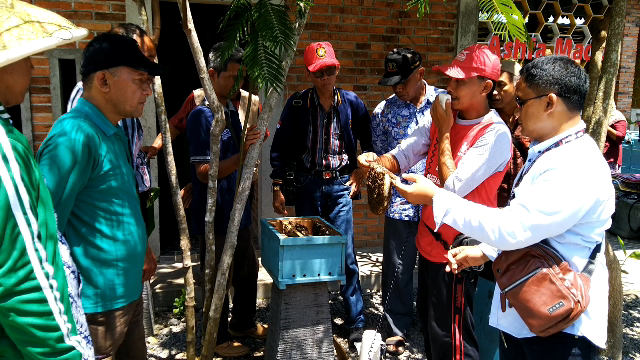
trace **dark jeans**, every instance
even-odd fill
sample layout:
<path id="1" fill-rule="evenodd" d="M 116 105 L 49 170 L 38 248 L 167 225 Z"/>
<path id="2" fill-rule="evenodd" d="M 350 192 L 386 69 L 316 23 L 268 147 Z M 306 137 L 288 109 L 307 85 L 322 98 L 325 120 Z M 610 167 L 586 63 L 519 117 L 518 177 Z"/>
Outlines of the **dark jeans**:
<path id="1" fill-rule="evenodd" d="M 537 336 L 525 338 L 517 338 L 512 336 L 505 332 L 501 332 L 502 336 L 499 349 L 500 360 L 536 360 L 540 359 L 549 360 L 596 360 L 598 353 L 598 349 L 593 343 L 583 336 L 578 336 L 562 332 L 557 333 L 547 337 L 541 337 Z"/>
<path id="2" fill-rule="evenodd" d="M 331 224 L 347 237 L 347 242 L 345 248 L 345 268 L 346 282 L 341 288 L 341 294 L 343 298 L 347 318 L 345 322 L 346 326 L 350 328 L 364 327 L 365 323 L 363 311 L 363 303 L 358 266 L 355 255 L 354 244 L 353 221 L 352 201 L 349 195 L 351 187 L 344 185 L 350 180 L 348 175 L 332 179 L 321 179 L 317 177 L 302 174 L 296 176 L 296 201 L 295 210 L 297 216 L 319 216 Z"/>
<path id="3" fill-rule="evenodd" d="M 255 326 L 256 303 L 257 297 L 258 263 L 250 233 L 250 227 L 239 229 L 236 247 L 230 272 L 230 282 L 234 289 L 233 298 L 233 306 L 231 312 L 231 319 L 229 323 L 229 299 L 227 293 L 223 304 L 218 331 L 217 343 L 221 344 L 232 339 L 228 329 L 238 332 L 249 330 Z M 217 275 L 217 269 L 220 262 L 225 241 L 227 234 L 215 234 L 215 257 L 216 271 L 214 275 L 214 280 Z M 199 236 L 201 247 L 200 258 L 205 260 L 206 250 L 203 236 Z"/>
<path id="4" fill-rule="evenodd" d="M 382 270 L 382 299 L 387 301 L 385 315 L 387 326 L 387 336 L 401 336 L 406 339 L 406 334 L 413 318 L 413 304 L 414 300 L 413 287 L 413 273 L 416 263 L 417 252 L 416 237 L 419 221 L 399 220 L 385 217 Z M 393 280 L 393 288 L 389 292 Z"/>
<path id="5" fill-rule="evenodd" d="M 418 311 L 420 316 L 424 338 L 426 358 L 430 360 L 447 360 L 456 359 L 479 360 L 479 345 L 474 331 L 473 306 L 476 284 L 474 278 L 457 275 L 445 271 L 446 264 L 430 262 L 420 254 L 418 272 Z"/>

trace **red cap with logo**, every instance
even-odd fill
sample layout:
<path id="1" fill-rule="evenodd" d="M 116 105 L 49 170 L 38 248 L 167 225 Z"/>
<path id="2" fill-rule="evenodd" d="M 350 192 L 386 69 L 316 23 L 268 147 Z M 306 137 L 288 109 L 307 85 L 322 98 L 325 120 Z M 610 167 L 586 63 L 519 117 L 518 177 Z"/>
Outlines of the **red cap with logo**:
<path id="1" fill-rule="evenodd" d="M 476 44 L 468 47 L 460 52 L 450 65 L 433 66 L 433 70 L 441 71 L 449 77 L 462 79 L 480 76 L 497 81 L 501 73 L 501 67 L 500 58 L 489 50 L 489 48 L 485 45 Z"/>
<path id="2" fill-rule="evenodd" d="M 304 61 L 307 68 L 311 73 L 326 67 L 336 66 L 340 67 L 340 64 L 336 58 L 334 50 L 332 46 L 329 42 L 317 42 L 309 45 L 306 49 L 304 55 Z"/>

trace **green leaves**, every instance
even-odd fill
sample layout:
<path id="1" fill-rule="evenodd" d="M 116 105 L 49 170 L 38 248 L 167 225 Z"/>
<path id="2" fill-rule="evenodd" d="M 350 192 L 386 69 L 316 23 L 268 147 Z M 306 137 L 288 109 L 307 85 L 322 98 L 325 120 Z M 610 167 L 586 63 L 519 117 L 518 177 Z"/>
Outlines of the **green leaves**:
<path id="1" fill-rule="evenodd" d="M 410 0 L 407 5 L 407 10 L 417 6 L 418 18 L 423 18 L 425 14 L 430 12 L 429 1 L 430 0 Z"/>
<path id="2" fill-rule="evenodd" d="M 235 47 L 244 44 L 245 52 L 243 60 L 248 74 L 253 84 L 268 92 L 271 88 L 281 93 L 285 83 L 285 75 L 282 63 L 282 53 L 293 51 L 297 40 L 287 6 L 265 0 L 258 0 L 254 5 L 246 0 L 234 0 L 221 26 L 224 35 L 225 43 L 222 57 L 227 59 Z"/>
<path id="3" fill-rule="evenodd" d="M 504 41 L 517 39 L 523 42 L 529 42 L 530 38 L 527 32 L 523 16 L 511 0 L 478 0 L 480 15 L 490 21 L 496 33 L 500 34 Z"/>

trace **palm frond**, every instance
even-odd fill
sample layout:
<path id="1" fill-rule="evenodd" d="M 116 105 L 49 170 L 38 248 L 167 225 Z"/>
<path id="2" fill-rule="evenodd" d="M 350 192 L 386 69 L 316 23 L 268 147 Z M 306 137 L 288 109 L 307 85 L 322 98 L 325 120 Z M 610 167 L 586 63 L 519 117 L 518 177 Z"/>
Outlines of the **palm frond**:
<path id="1" fill-rule="evenodd" d="M 243 44 L 245 48 L 244 63 L 251 82 L 259 88 L 267 90 L 272 89 L 279 91 L 284 88 L 285 76 L 282 64 L 281 55 L 286 51 L 292 51 L 296 43 L 295 32 L 289 15 L 287 6 L 266 0 L 259 0 L 253 4 L 248 0 L 233 0 L 231 5 L 221 25 L 225 43 L 223 50 L 222 58 L 227 59 L 235 47 Z M 305 0 L 298 0 L 298 7 L 308 7 L 309 3 Z"/>
<path id="2" fill-rule="evenodd" d="M 530 42 L 530 38 L 527 32 L 525 24 L 525 19 L 518 9 L 511 0 L 478 0 L 479 10 L 481 15 L 491 22 L 495 32 L 501 35 L 503 41 L 514 40 L 519 40 L 523 42 Z"/>
<path id="3" fill-rule="evenodd" d="M 425 14 L 430 12 L 429 0 L 411 0 L 406 4 L 406 9 L 408 10 L 414 7 L 417 7 L 418 17 L 419 19 L 423 18 Z"/>

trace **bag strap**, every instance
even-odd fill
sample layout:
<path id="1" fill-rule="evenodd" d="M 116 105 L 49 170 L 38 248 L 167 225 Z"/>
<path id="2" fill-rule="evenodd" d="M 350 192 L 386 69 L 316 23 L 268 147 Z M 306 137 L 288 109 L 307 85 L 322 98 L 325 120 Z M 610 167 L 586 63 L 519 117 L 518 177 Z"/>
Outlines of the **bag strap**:
<path id="1" fill-rule="evenodd" d="M 583 269 L 581 273 L 588 277 L 591 277 L 595 269 L 597 256 L 599 253 L 604 239 L 595 246 L 590 255 L 587 263 Z M 553 250 L 559 256 L 562 261 L 566 261 L 551 244 L 548 239 L 543 239 L 545 240 L 540 241 L 541 244 Z"/>
<path id="2" fill-rule="evenodd" d="M 602 243 L 604 242 L 604 238 L 603 241 L 602 241 L 595 246 L 590 255 L 587 263 L 582 271 L 582 274 L 587 275 L 585 276 L 591 277 L 595 269 L 596 263 L 596 259 L 601 249 Z"/>

